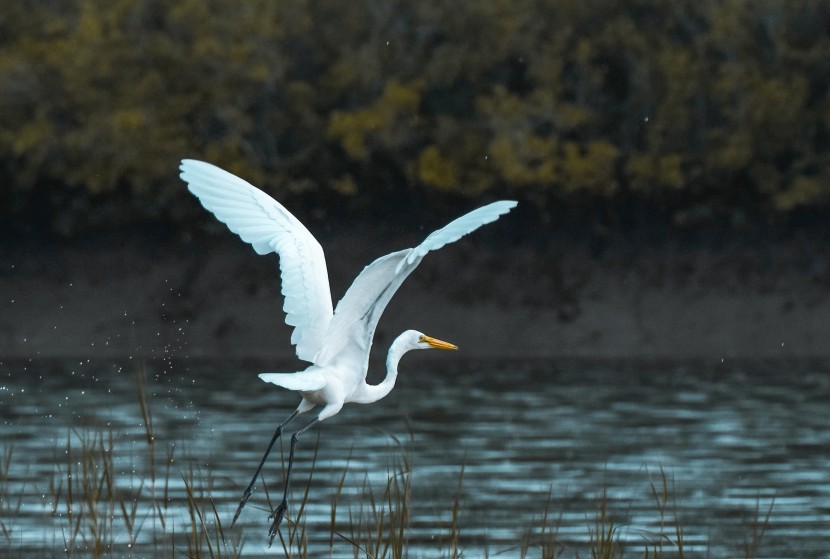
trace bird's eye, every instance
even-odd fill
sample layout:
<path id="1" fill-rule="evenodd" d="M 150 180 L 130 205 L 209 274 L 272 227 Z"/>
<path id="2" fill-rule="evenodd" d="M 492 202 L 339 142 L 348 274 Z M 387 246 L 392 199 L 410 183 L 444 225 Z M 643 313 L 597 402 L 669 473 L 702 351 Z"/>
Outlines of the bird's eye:
<path id="1" fill-rule="evenodd" d="M 421 336 L 420 334 L 418 342 L 419 341 L 420 342 L 424 342 L 425 340 L 425 338 L 422 334 Z"/>

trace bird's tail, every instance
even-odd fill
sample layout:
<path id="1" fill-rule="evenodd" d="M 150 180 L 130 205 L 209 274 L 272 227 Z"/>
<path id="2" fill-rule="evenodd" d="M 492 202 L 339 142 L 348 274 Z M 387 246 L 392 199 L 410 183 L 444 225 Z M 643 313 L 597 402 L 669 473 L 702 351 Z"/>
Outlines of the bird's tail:
<path id="1" fill-rule="evenodd" d="M 259 375 L 259 378 L 266 382 L 274 384 L 290 390 L 299 391 L 312 391 L 321 389 L 326 386 L 326 381 L 325 377 L 322 373 L 314 371 L 304 371 L 295 373 L 263 373 Z"/>

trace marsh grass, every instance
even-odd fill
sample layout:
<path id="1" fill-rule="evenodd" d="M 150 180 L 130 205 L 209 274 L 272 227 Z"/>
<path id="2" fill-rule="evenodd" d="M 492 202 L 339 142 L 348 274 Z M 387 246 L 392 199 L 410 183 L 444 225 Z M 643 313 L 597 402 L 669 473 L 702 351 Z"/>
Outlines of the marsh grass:
<path id="1" fill-rule="evenodd" d="M 13 455 L 14 445 L 10 444 L 2 450 L 2 456 L 0 456 L 0 531 L 6 544 L 11 544 L 12 540 L 12 534 L 15 528 L 16 521 L 23 502 L 23 491 L 17 495 L 13 495 L 9 493 L 10 483 L 10 471 Z M 25 491 L 25 483 L 23 488 Z"/>
<path id="2" fill-rule="evenodd" d="M 239 557 L 242 547 L 238 537 L 227 537 L 214 501 L 212 476 L 199 471 L 192 460 L 186 461 L 183 471 L 174 466 L 174 445 L 168 445 L 162 464 L 157 460 L 157 439 L 153 424 L 151 408 L 146 393 L 146 375 L 142 365 L 135 372 L 137 401 L 143 428 L 143 442 L 127 467 L 117 460 L 117 441 L 126 438 L 109 426 L 83 430 L 69 427 L 62 454 L 57 450 L 49 487 L 49 494 L 56 531 L 60 533 L 65 557 L 108 557 L 151 552 L 153 557 L 185 556 L 198 559 L 205 558 Z M 182 484 L 175 482 L 178 474 Z"/>
<path id="3" fill-rule="evenodd" d="M 412 490 L 412 466 L 410 456 L 404 451 L 392 457 L 383 491 L 379 493 L 370 482 L 368 474 L 364 476 L 359 493 L 359 501 L 356 507 L 348 507 L 348 520 L 345 526 L 341 526 L 337 519 L 336 511 L 344 497 L 343 492 L 349 469 L 348 462 L 341 475 L 332 504 L 332 533 L 352 546 L 355 557 L 364 557 L 378 559 L 401 559 L 407 556 Z"/>
<path id="4" fill-rule="evenodd" d="M 125 512 L 123 519 L 127 532 L 128 546 L 135 542 L 135 518 L 126 513 L 127 506 L 124 498 L 116 486 L 113 459 L 113 433 L 73 431 L 67 434 L 64 465 L 56 465 L 57 493 L 53 496 L 55 504 L 60 502 L 63 494 L 63 507 L 59 507 L 65 520 L 62 533 L 64 547 L 70 554 L 82 550 L 94 557 L 100 557 L 113 548 L 117 528 L 116 521 L 119 516 L 119 508 Z M 142 487 L 138 486 L 134 494 L 136 503 L 141 497 Z"/>
<path id="5" fill-rule="evenodd" d="M 553 504 L 553 500 L 552 488 L 548 491 L 546 503 L 542 511 L 537 533 L 534 529 L 531 529 L 525 534 L 519 547 L 520 555 L 522 559 L 526 558 L 532 550 L 538 550 L 540 559 L 555 559 L 563 553 L 565 546 L 559 542 L 558 533 L 558 528 L 561 523 L 562 516 L 561 512 L 555 524 L 551 518 L 551 513 Z"/>
<path id="6" fill-rule="evenodd" d="M 644 557 L 655 559 L 669 553 L 678 559 L 684 559 L 685 542 L 683 525 L 678 517 L 676 502 L 674 496 L 676 492 L 673 477 L 671 481 L 671 492 L 667 475 L 661 466 L 658 480 L 650 476 L 650 487 L 655 504 L 655 508 L 659 516 L 658 532 L 654 533 L 647 532 L 643 534 L 646 540 Z M 670 525 L 674 528 L 672 532 Z"/>
<path id="7" fill-rule="evenodd" d="M 194 469 L 191 461 L 186 474 L 182 475 L 186 496 L 188 522 L 186 556 L 193 559 L 209 558 L 214 559 L 225 557 L 233 558 L 241 556 L 242 548 L 241 540 L 235 532 L 231 537 L 227 537 L 212 494 L 213 480 L 209 473 L 206 477 Z"/>
<path id="8" fill-rule="evenodd" d="M 619 526 L 614 522 L 609 510 L 609 504 L 607 492 L 604 488 L 602 495 L 598 502 L 592 525 L 589 528 L 589 541 L 591 556 L 592 559 L 613 559 L 622 555 L 622 549 L 618 532 Z"/>
<path id="9" fill-rule="evenodd" d="M 447 546 L 447 555 L 448 559 L 458 559 L 463 553 L 463 547 L 461 537 L 462 490 L 465 468 L 462 464 L 457 487 L 452 505 L 450 516 L 449 535 Z"/>
<path id="10" fill-rule="evenodd" d="M 139 436 L 128 437 L 108 426 L 82 429 L 68 427 L 65 443 L 57 448 L 48 491 L 55 531 L 65 557 L 151 556 L 158 558 L 186 557 L 196 559 L 241 558 L 246 540 L 256 539 L 255 547 L 265 543 L 266 526 L 247 538 L 245 525 L 229 529 L 228 497 L 217 498 L 216 480 L 209 468 L 186 456 L 177 458 L 174 444 L 163 442 L 155 428 L 144 368 L 140 365 L 135 372 L 136 400 L 143 428 Z M 335 474 L 328 522 L 308 519 L 311 487 L 318 473 L 316 445 L 307 478 L 292 492 L 289 511 L 274 543 L 276 556 L 297 559 L 321 555 L 311 547 L 312 539 L 319 549 L 321 532 L 326 533 L 330 554 L 351 553 L 355 558 L 398 559 L 408 558 L 412 544 L 413 460 L 403 443 L 393 438 L 385 483 L 372 482 L 367 472 L 357 484 L 350 455 L 341 471 Z M 528 522 L 534 525 L 518 537 L 515 548 L 492 552 L 496 555 L 517 552 L 520 557 L 615 559 L 631 551 L 648 559 L 688 557 L 690 551 L 675 499 L 674 480 L 661 468 L 658 475 L 649 476 L 657 529 L 642 530 L 643 543 L 624 550 L 620 530 L 639 530 L 616 520 L 612 502 L 603 488 L 593 512 L 586 516 L 587 545 L 562 542 L 558 530 L 563 518 L 551 489 L 537 511 L 528 511 Z M 16 521 L 25 497 L 25 484 L 11 483 L 11 466 L 16 456 L 12 444 L 0 447 L 0 538 L 0 557 L 13 557 L 27 555 L 15 542 Z M 465 467 L 460 468 L 455 494 L 448 497 L 445 519 L 436 527 L 434 555 L 454 559 L 469 556 L 464 535 L 464 489 Z M 770 523 L 774 502 L 764 510 L 758 501 L 739 552 L 748 559 L 757 556 Z M 120 460 L 125 439 L 132 444 L 131 461 L 126 467 Z M 274 489 L 262 483 L 269 509 Z"/>
<path id="11" fill-rule="evenodd" d="M 775 499 L 773 498 L 765 512 L 761 508 L 760 499 L 757 499 L 753 517 L 750 520 L 750 524 L 748 532 L 744 539 L 743 550 L 744 557 L 748 559 L 753 559 L 758 556 L 764 536 L 769 526 L 773 508 L 774 508 Z"/>

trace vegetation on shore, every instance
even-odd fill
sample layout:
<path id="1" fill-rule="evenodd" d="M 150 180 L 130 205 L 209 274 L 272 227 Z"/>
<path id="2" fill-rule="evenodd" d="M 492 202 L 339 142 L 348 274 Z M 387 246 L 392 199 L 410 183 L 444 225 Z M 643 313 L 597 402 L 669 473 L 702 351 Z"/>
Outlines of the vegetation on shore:
<path id="1" fill-rule="evenodd" d="M 88 230 L 146 222 L 177 224 L 203 219 L 175 175 L 180 157 L 206 158 L 263 187 L 279 199 L 314 205 L 317 218 L 339 212 L 410 213 L 425 203 L 454 215 L 467 198 L 511 197 L 526 201 L 542 224 L 567 213 L 594 227 L 630 226 L 657 221 L 675 229 L 720 224 L 734 229 L 757 223 L 781 223 L 826 209 L 830 188 L 830 10 L 821 0 L 791 2 L 615 0 L 497 0 L 483 3 L 254 0 L 241 7 L 230 0 L 195 1 L 73 0 L 56 4 L 12 1 L 4 5 L 0 26 L 0 169 L 0 220 L 18 233 L 39 230 L 70 236 Z"/>

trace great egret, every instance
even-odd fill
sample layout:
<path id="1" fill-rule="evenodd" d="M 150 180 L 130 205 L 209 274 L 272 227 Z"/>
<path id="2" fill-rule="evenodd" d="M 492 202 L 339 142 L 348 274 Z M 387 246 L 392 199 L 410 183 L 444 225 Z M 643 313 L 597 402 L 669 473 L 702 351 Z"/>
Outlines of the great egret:
<path id="1" fill-rule="evenodd" d="M 420 245 L 383 256 L 364 268 L 333 311 L 325 259 L 321 246 L 301 222 L 273 198 L 242 179 L 209 163 L 185 159 L 180 166 L 182 178 L 202 205 L 261 254 L 276 252 L 279 256 L 286 323 L 294 328 L 291 338 L 299 358 L 313 364 L 300 373 L 264 373 L 259 375 L 262 380 L 300 393 L 302 399 L 296 410 L 278 426 L 249 485 L 244 492 L 232 521 L 233 526 L 250 496 L 257 478 L 272 448 L 285 426 L 297 416 L 321 405 L 322 409 L 314 419 L 293 434 L 282 502 L 272 513 L 269 534 L 271 543 L 287 508 L 288 489 L 297 439 L 313 425 L 338 413 L 345 403 L 372 403 L 386 396 L 395 386 L 399 359 L 410 350 L 434 348 L 448 350 L 458 349 L 455 345 L 435 339 L 413 330 L 407 330 L 392 342 L 387 358 L 387 372 L 383 381 L 376 385 L 366 384 L 370 347 L 379 318 L 395 292 L 428 252 L 438 249 L 495 220 L 516 206 L 516 201 L 498 201 L 470 212 L 429 235 Z"/>

